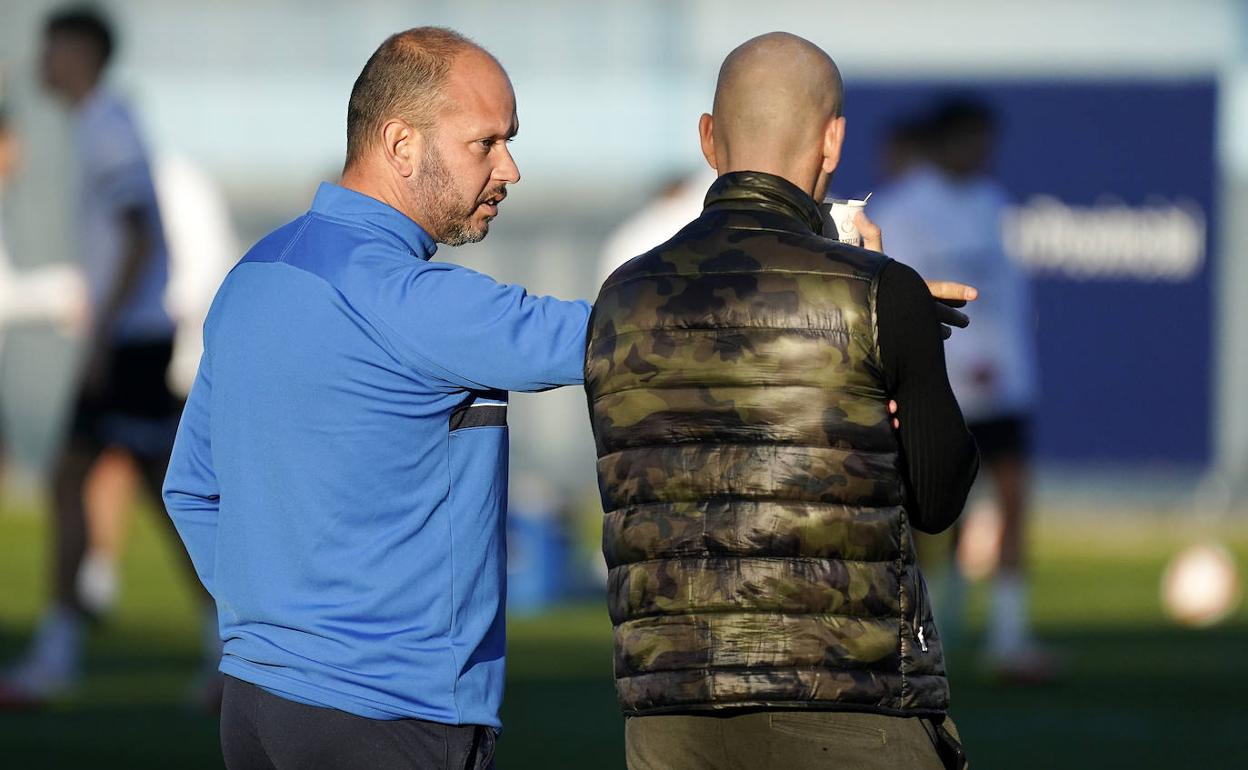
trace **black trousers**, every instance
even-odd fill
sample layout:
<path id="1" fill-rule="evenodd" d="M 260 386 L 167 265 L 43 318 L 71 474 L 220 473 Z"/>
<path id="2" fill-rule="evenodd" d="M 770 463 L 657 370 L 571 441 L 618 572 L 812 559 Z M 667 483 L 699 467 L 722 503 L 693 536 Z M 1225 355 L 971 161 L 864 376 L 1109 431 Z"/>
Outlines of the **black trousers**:
<path id="1" fill-rule="evenodd" d="M 221 715 L 221 743 L 227 770 L 461 770 L 492 770 L 496 734 L 492 728 L 471 725 L 453 726 L 416 719 L 373 720 L 333 709 L 306 705 L 280 698 L 252 684 L 226 676 Z"/>

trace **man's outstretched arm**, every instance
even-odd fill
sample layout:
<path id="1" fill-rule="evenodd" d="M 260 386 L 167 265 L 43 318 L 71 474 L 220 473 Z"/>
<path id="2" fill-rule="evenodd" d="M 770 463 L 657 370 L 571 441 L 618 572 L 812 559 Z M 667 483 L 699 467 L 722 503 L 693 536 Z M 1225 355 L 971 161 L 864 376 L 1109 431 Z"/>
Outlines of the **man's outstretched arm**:
<path id="1" fill-rule="evenodd" d="M 589 303 L 529 295 L 521 286 L 502 284 L 490 277 L 465 268 L 437 263 L 424 270 L 393 271 L 375 291 L 377 312 L 418 369 L 455 387 L 530 392 L 583 383 L 584 344 L 591 307 Z"/>

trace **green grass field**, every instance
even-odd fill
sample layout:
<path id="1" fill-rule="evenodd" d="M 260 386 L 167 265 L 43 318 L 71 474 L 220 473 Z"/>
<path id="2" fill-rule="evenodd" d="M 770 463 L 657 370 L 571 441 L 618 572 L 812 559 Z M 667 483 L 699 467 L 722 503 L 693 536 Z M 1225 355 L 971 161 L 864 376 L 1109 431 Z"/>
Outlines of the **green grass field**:
<path id="1" fill-rule="evenodd" d="M 1210 631 L 1182 630 L 1165 622 L 1158 604 L 1158 581 L 1166 558 L 1189 538 L 1176 524 L 1056 525 L 1042 520 L 1036 528 L 1035 611 L 1040 635 L 1069 659 L 1070 675 L 1063 684 L 1018 690 L 993 684 L 977 670 L 972 652 L 984 600 L 982 589 L 973 595 L 967 650 L 951 657 L 954 711 L 975 768 L 1235 768 L 1248 766 L 1248 613 L 1242 607 L 1230 621 Z M 215 720 L 182 706 L 196 658 L 197 618 L 163 529 L 146 514 L 139 517 L 125 565 L 124 600 L 115 619 L 92 634 L 87 680 L 76 697 L 40 714 L 0 714 L 0 768 L 220 768 Z M 622 721 L 615 708 L 610 673 L 610 630 L 604 607 L 586 604 L 510 622 L 509 674 L 499 768 L 623 768 Z M 0 660 L 9 660 L 24 644 L 44 594 L 45 548 L 43 517 L 0 509 Z M 1242 566 L 1248 559 L 1248 531 L 1227 534 Z"/>

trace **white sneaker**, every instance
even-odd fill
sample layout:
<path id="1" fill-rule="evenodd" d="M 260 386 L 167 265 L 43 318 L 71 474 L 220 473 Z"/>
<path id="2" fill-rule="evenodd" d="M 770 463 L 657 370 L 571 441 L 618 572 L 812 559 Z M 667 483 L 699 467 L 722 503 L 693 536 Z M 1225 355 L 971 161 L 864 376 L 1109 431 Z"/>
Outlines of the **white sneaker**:
<path id="1" fill-rule="evenodd" d="M 102 617 L 110 614 L 117 604 L 119 593 L 119 581 L 115 562 L 110 558 L 94 552 L 88 552 L 79 569 L 76 582 L 76 592 L 83 607 L 93 616 Z"/>

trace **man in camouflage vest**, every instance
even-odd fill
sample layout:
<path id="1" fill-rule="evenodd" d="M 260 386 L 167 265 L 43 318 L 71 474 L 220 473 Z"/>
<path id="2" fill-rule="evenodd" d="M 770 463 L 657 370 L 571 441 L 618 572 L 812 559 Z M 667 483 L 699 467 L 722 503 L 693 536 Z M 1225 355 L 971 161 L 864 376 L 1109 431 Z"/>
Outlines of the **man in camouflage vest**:
<path id="1" fill-rule="evenodd" d="M 946 378 L 938 314 L 927 287 L 914 271 L 878 252 L 823 238 L 818 204 L 838 163 L 844 132 L 841 78 L 828 54 L 801 38 L 774 32 L 749 41 L 730 54 L 720 72 L 712 114 L 701 117 L 702 150 L 718 174 L 702 215 L 667 242 L 625 264 L 605 282 L 591 318 L 585 375 L 597 448 L 618 694 L 625 713 L 628 762 L 632 770 L 723 768 L 939 768 L 965 765 L 955 729 L 947 717 L 948 691 L 940 641 L 914 551 L 912 531 L 942 531 L 958 517 L 978 466 L 978 457 Z M 890 399 L 899 404 L 900 428 L 889 414 Z"/>

